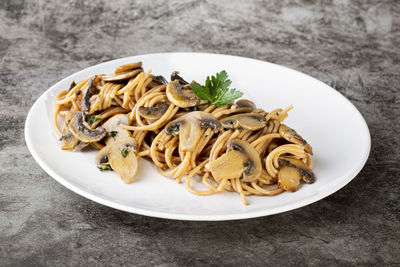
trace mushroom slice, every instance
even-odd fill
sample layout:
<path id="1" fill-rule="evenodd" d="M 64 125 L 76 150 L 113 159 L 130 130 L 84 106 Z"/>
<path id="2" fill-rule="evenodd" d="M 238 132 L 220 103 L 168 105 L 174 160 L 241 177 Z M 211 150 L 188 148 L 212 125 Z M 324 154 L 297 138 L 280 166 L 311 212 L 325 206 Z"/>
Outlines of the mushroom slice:
<path id="1" fill-rule="evenodd" d="M 278 186 L 283 188 L 288 191 L 295 192 L 297 189 L 300 182 L 301 177 L 300 170 L 296 168 L 285 166 L 281 166 L 278 173 Z"/>
<path id="2" fill-rule="evenodd" d="M 115 74 L 121 73 L 126 71 L 136 69 L 141 67 L 142 66 L 142 62 L 135 62 L 137 63 L 133 63 L 122 65 L 120 66 L 115 69 Z"/>
<path id="3" fill-rule="evenodd" d="M 60 137 L 61 145 L 61 149 L 66 150 L 73 150 L 74 147 L 78 144 L 79 140 L 75 138 L 73 134 L 69 132 L 66 134 L 62 135 L 61 139 Z"/>
<path id="4" fill-rule="evenodd" d="M 85 112 L 89 110 L 90 106 L 90 99 L 93 93 L 93 89 L 95 84 L 95 81 L 97 76 L 94 76 L 89 82 L 88 86 L 85 86 L 82 97 L 81 102 L 81 110 Z"/>
<path id="5" fill-rule="evenodd" d="M 129 131 L 120 127 L 121 124 L 128 125 L 129 125 L 129 117 L 125 114 L 117 114 L 108 119 L 102 126 L 102 127 L 107 133 L 108 137 L 106 140 L 106 144 L 117 140 L 121 138 L 131 137 Z"/>
<path id="6" fill-rule="evenodd" d="M 238 114 L 224 118 L 220 120 L 221 123 L 224 128 L 241 128 L 249 130 L 258 130 L 266 126 L 266 121 L 265 117 L 259 114 L 255 113 L 240 113 L 242 114 Z"/>
<path id="7" fill-rule="evenodd" d="M 109 160 L 108 158 L 111 147 L 110 146 L 106 146 L 97 152 L 95 159 L 95 163 L 97 167 L 101 170 L 105 170 L 111 168 L 106 166 L 108 165 L 109 167 Z"/>
<path id="8" fill-rule="evenodd" d="M 224 179 L 231 179 L 240 178 L 244 171 L 246 162 L 246 158 L 244 154 L 239 151 L 234 150 L 227 152 L 222 155 L 215 160 L 211 161 L 208 166 L 211 172 L 213 177 L 217 179 L 218 181 Z"/>
<path id="9" fill-rule="evenodd" d="M 139 107 L 138 111 L 141 116 L 147 119 L 158 119 L 168 110 L 169 106 L 169 104 L 164 102 L 161 102 L 152 107 Z"/>
<path id="10" fill-rule="evenodd" d="M 89 144 L 79 141 L 71 132 L 67 132 L 69 133 L 63 135 L 60 139 L 61 143 L 61 149 L 64 150 L 76 152 L 81 150 L 87 146 Z"/>
<path id="11" fill-rule="evenodd" d="M 157 76 L 151 75 L 152 78 L 155 83 L 159 85 L 167 85 L 168 83 L 168 82 L 163 76 L 159 75 Z"/>
<path id="12" fill-rule="evenodd" d="M 292 143 L 299 144 L 304 146 L 305 151 L 312 155 L 313 155 L 312 149 L 310 145 L 303 139 L 301 135 L 300 135 L 293 129 L 283 124 L 279 126 L 279 132 L 282 137 L 288 141 Z"/>
<path id="13" fill-rule="evenodd" d="M 144 70 L 141 68 L 138 69 L 125 71 L 119 73 L 107 75 L 102 76 L 102 80 L 105 81 L 120 81 L 129 79 L 135 76 Z"/>
<path id="14" fill-rule="evenodd" d="M 87 127 L 84 123 L 83 118 L 83 112 L 76 112 L 71 119 L 68 125 L 70 132 L 79 140 L 86 143 L 96 142 L 101 140 L 101 139 L 105 137 L 106 133 L 105 128 L 104 130 L 101 126 L 95 129 L 91 129 Z"/>
<path id="15" fill-rule="evenodd" d="M 258 153 L 256 149 L 247 142 L 242 140 L 237 139 L 232 141 L 229 145 L 230 149 L 235 150 L 240 152 L 246 156 L 246 160 L 243 165 L 244 169 L 242 180 L 246 182 L 250 182 L 256 180 L 261 174 L 262 167 L 261 160 Z"/>
<path id="16" fill-rule="evenodd" d="M 175 80 L 173 81 L 172 81 L 167 85 L 166 94 L 169 100 L 170 101 L 177 106 L 182 108 L 186 108 L 196 106 L 200 103 L 200 100 L 194 92 L 189 88 L 185 88 L 179 81 L 180 80 Z"/>
<path id="17" fill-rule="evenodd" d="M 69 93 L 76 85 L 75 81 L 73 80 L 70 84 L 70 86 L 68 90 Z"/>
<path id="18" fill-rule="evenodd" d="M 280 157 L 278 162 L 280 166 L 285 166 L 299 169 L 301 177 L 305 183 L 313 183 L 315 180 L 315 176 L 312 170 L 302 161 L 298 159 L 294 158 L 284 157 Z"/>
<path id="19" fill-rule="evenodd" d="M 253 110 L 257 108 L 255 104 L 251 101 L 246 99 L 240 99 L 242 100 L 238 100 L 236 103 L 237 108 L 247 108 Z"/>
<path id="20" fill-rule="evenodd" d="M 173 81 L 178 80 L 178 81 L 181 85 L 185 85 L 189 83 L 188 82 L 184 80 L 180 75 L 179 77 L 179 72 L 177 71 L 173 71 L 171 75 L 171 81 Z"/>
<path id="21" fill-rule="evenodd" d="M 113 170 L 118 173 L 124 183 L 129 183 L 133 182 L 137 174 L 138 168 L 138 161 L 135 153 L 136 151 L 136 144 L 133 138 L 128 137 L 119 139 L 115 142 L 108 146 L 109 150 L 107 157 L 110 164 Z"/>
<path id="22" fill-rule="evenodd" d="M 218 180 L 225 179 L 230 179 L 241 178 L 245 182 L 251 182 L 257 179 L 261 175 L 262 167 L 260 158 L 257 151 L 247 142 L 242 140 L 236 139 L 231 142 L 228 146 L 228 151 L 215 160 L 211 161 L 208 166 L 214 178 Z"/>
<path id="23" fill-rule="evenodd" d="M 221 129 L 221 124 L 214 116 L 209 113 L 204 112 L 200 111 L 194 111 L 186 114 L 168 123 L 165 127 L 165 133 L 171 135 L 179 135 L 180 149 L 183 151 L 194 151 L 196 145 L 201 136 L 201 130 L 204 129 L 210 128 L 217 132 Z"/>

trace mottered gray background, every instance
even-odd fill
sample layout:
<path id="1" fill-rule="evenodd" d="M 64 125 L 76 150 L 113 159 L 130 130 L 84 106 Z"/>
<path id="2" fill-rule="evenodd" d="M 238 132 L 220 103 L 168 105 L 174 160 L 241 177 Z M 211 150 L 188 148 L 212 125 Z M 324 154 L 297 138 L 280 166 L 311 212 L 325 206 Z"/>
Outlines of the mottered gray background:
<path id="1" fill-rule="evenodd" d="M 27 266 L 161 265 L 166 266 L 191 265 L 289 265 L 400 265 L 400 145 L 400 99 L 400 2 L 395 0 L 377 1 L 367 0 L 223 1 L 154 1 L 1 0 L 0 5 L 0 257 L 0 265 Z M 361 111 L 369 126 L 372 139 L 371 155 L 365 167 L 353 181 L 341 190 L 318 202 L 297 210 L 262 218 L 225 222 L 189 222 L 160 219 L 131 214 L 105 207 L 84 198 L 63 187 L 45 173 L 32 158 L 24 142 L 24 121 L 31 105 L 50 86 L 70 74 L 95 64 L 120 57 L 167 51 L 187 51 L 231 54 L 259 59 L 287 66 L 310 75 L 330 85 L 343 94 Z M 351 129 L 342 129 L 351 133 Z"/>

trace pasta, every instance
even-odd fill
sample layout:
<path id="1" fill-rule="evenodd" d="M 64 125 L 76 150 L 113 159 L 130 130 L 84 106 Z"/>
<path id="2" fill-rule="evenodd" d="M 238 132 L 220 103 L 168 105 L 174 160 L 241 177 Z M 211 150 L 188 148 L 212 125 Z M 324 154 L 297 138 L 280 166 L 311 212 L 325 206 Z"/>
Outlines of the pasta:
<path id="1" fill-rule="evenodd" d="M 311 184 L 315 180 L 311 160 L 312 150 L 310 145 L 295 131 L 283 123 L 292 107 L 274 110 L 269 113 L 255 106 L 253 102 L 243 99 L 230 104 L 220 105 L 213 104 L 198 97 L 191 88 L 195 82 L 188 84 L 176 71 L 171 74 L 171 82 L 167 82 L 164 77 L 151 75 L 151 70 L 144 71 L 140 62 L 120 66 L 111 74 L 100 74 L 78 82 L 72 82 L 70 88 L 59 93 L 55 102 L 54 122 L 61 142 L 61 149 L 78 152 L 89 145 L 98 151 L 95 162 L 101 171 L 112 170 L 118 173 L 124 183 L 134 182 L 138 168 L 138 158 L 143 157 L 151 160 L 163 176 L 171 177 L 179 183 L 183 182 L 190 193 L 201 196 L 206 196 L 225 191 L 238 192 L 244 205 L 248 205 L 247 196 L 274 196 L 286 191 L 296 191 L 301 181 Z M 205 190 L 195 189 L 193 179 L 198 176 Z"/>

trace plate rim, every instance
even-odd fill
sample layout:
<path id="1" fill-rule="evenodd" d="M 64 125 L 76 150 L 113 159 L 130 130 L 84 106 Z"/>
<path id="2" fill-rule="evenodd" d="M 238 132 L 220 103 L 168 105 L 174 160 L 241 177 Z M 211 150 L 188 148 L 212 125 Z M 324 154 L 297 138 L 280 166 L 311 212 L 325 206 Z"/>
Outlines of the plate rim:
<path id="1" fill-rule="evenodd" d="M 309 75 L 285 66 L 257 59 L 246 57 L 216 53 L 180 52 L 167 52 L 165 53 L 152 53 L 118 58 L 96 64 L 75 72 L 52 85 L 44 92 L 39 96 L 31 107 L 26 118 L 24 129 L 25 140 L 28 150 L 39 165 L 46 173 L 62 185 L 75 193 L 100 204 L 116 209 L 131 213 L 158 218 L 189 221 L 221 221 L 247 219 L 271 215 L 285 212 L 303 207 L 318 201 L 336 192 L 345 186 L 356 177 L 365 165 L 369 157 L 371 146 L 371 137 L 369 129 L 365 119 L 355 105 L 342 94 L 330 86 L 315 78 Z M 31 126 L 33 113 L 48 94 L 61 83 L 82 72 L 86 72 L 93 68 L 101 67 L 102 65 L 111 64 L 115 61 L 127 60 L 136 57 L 173 55 L 192 55 L 221 56 L 235 58 L 239 60 L 247 60 L 254 61 L 265 64 L 270 64 L 277 68 L 282 68 L 287 71 L 306 76 L 306 77 L 324 85 L 328 89 L 341 97 L 341 99 L 348 103 L 360 118 L 367 136 L 367 149 L 360 164 L 341 179 L 344 181 L 338 186 L 329 189 L 319 194 L 307 198 L 301 201 L 265 210 L 252 211 L 240 213 L 208 215 L 177 213 L 170 213 L 162 211 L 154 211 L 130 206 L 118 203 L 95 195 L 76 186 L 53 171 L 34 149 L 32 141 L 29 135 L 29 129 Z"/>

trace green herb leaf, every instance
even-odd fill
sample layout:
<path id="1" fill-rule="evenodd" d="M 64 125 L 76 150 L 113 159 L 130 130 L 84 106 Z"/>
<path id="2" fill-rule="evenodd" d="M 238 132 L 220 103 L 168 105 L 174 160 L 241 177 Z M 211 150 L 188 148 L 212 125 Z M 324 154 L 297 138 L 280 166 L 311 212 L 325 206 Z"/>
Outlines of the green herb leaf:
<path id="1" fill-rule="evenodd" d="M 85 117 L 85 121 L 88 123 L 93 123 L 97 121 L 101 121 L 102 119 L 101 117 L 93 114 L 87 114 Z"/>
<path id="2" fill-rule="evenodd" d="M 208 88 L 200 85 L 201 84 L 194 83 L 192 85 L 191 83 L 191 88 L 194 93 L 200 98 L 198 99 L 205 100 L 209 100 L 207 101 L 212 102 Z"/>
<path id="3" fill-rule="evenodd" d="M 121 155 L 125 158 L 128 154 L 130 149 L 128 148 L 130 147 L 126 147 L 121 150 Z"/>
<path id="4" fill-rule="evenodd" d="M 99 167 L 97 168 L 101 171 L 107 171 L 112 170 L 111 166 L 108 164 L 103 167 Z"/>
<path id="5" fill-rule="evenodd" d="M 110 131 L 108 134 L 109 137 L 115 137 L 118 133 L 118 131 Z"/>
<path id="6" fill-rule="evenodd" d="M 75 93 L 76 95 L 80 95 L 81 94 L 81 90 L 77 90 Z"/>
<path id="7" fill-rule="evenodd" d="M 243 163 L 244 168 L 247 168 L 249 165 L 249 161 L 248 163 L 247 161 Z"/>
<path id="8" fill-rule="evenodd" d="M 214 76 L 207 76 L 204 86 L 193 82 L 190 86 L 193 92 L 202 100 L 208 100 L 211 105 L 222 106 L 234 103 L 235 100 L 241 97 L 243 93 L 235 89 L 230 89 L 229 87 L 232 83 L 228 78 L 228 76 L 225 69 Z"/>
<path id="9" fill-rule="evenodd" d="M 84 126 L 82 125 L 80 125 L 78 129 L 79 131 L 83 132 L 84 130 Z"/>

